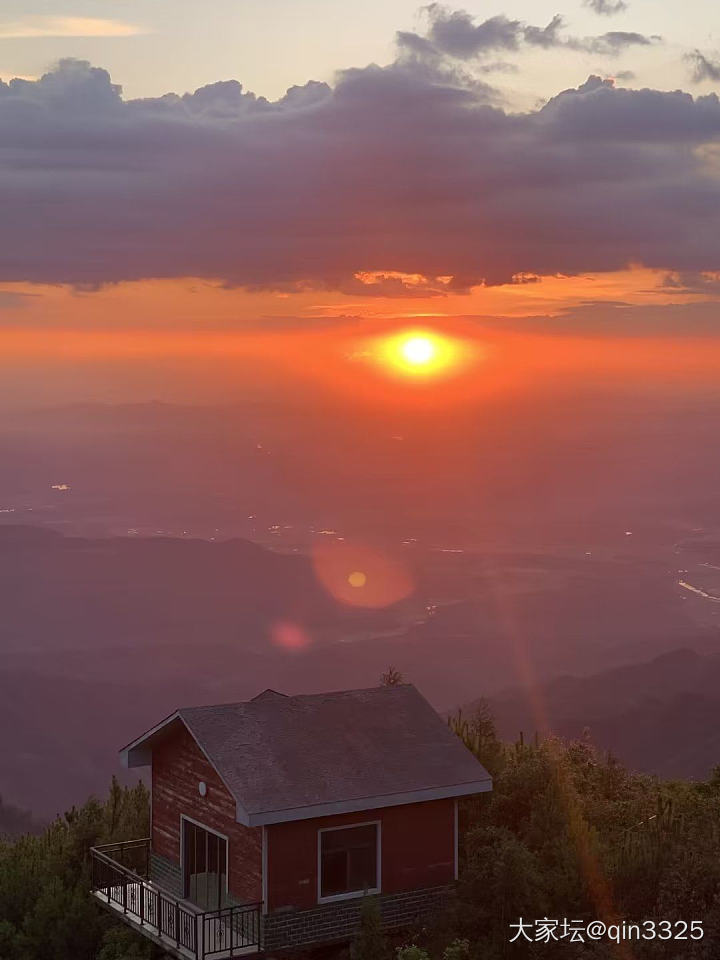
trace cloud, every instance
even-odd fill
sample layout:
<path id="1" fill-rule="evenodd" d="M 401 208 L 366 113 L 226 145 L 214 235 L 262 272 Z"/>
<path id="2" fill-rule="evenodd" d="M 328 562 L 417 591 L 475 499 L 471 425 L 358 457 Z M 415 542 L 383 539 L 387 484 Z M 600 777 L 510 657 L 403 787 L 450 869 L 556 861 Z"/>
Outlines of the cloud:
<path id="1" fill-rule="evenodd" d="M 543 27 L 528 24 L 501 14 L 476 23 L 472 15 L 463 10 L 451 10 L 438 2 L 424 8 L 428 18 L 428 28 L 425 35 L 409 32 L 398 32 L 397 41 L 401 51 L 414 58 L 437 60 L 444 57 L 465 61 L 480 58 L 498 51 L 517 51 L 523 48 L 532 47 L 545 49 L 560 48 L 576 51 L 616 56 L 626 48 L 634 46 L 646 46 L 661 40 L 656 36 L 647 36 L 635 32 L 613 31 L 597 36 L 581 38 L 560 34 L 565 25 L 562 16 L 556 15 Z"/>
<path id="2" fill-rule="evenodd" d="M 675 303 L 652 305 L 627 303 L 622 301 L 589 300 L 560 310 L 554 314 L 543 314 L 523 317 L 507 316 L 479 316 L 462 318 L 489 330 L 497 330 L 560 336 L 585 336 L 633 339 L 647 338 L 717 338 L 720 331 L 720 315 L 718 302 Z"/>
<path id="3" fill-rule="evenodd" d="M 220 82 L 187 95 L 125 101 L 105 70 L 68 60 L 36 82 L 0 83 L 0 123 L 5 161 L 0 169 L 0 195 L 5 241 L 0 259 L 0 280 L 94 284 L 150 277 L 196 276 L 252 288 L 339 290 L 365 296 L 375 290 L 361 278 L 377 273 L 387 293 L 408 296 L 408 277 L 422 276 L 439 292 L 509 282 L 518 275 L 580 274 L 641 264 L 669 272 L 716 270 L 720 257 L 720 166 L 720 102 L 714 94 L 694 98 L 688 93 L 623 89 L 597 77 L 557 95 L 540 109 L 518 115 L 499 109 L 488 89 L 428 64 L 400 59 L 389 66 L 342 71 L 332 86 L 311 82 L 272 102 L 245 91 L 237 81 Z"/>
<path id="4" fill-rule="evenodd" d="M 0 290 L 0 310 L 16 308 L 21 307 L 26 305 L 28 297 L 33 296 L 26 293 L 21 293 L 13 291 Z"/>
<path id="5" fill-rule="evenodd" d="M 272 315 L 263 315 L 252 320 L 244 321 L 241 327 L 242 331 L 251 331 L 255 330 L 270 331 L 315 330 L 326 328 L 334 329 L 360 326 L 363 321 L 361 317 L 356 315 L 338 313 L 321 316 L 308 316 L 288 315 L 284 316 Z"/>
<path id="6" fill-rule="evenodd" d="M 144 32 L 141 28 L 125 22 L 108 19 L 72 17 L 28 16 L 19 20 L 0 22 L 0 39 L 80 37 L 122 37 L 133 36 Z"/>
<path id="7" fill-rule="evenodd" d="M 429 28 L 426 36 L 401 31 L 397 36 L 400 47 L 409 48 L 413 53 L 441 54 L 460 59 L 468 59 L 499 50 L 510 51 L 518 50 L 523 43 L 532 46 L 550 47 L 559 44 L 558 32 L 563 24 L 562 17 L 556 16 L 544 27 L 527 25 L 518 20 L 512 20 L 503 15 L 496 15 L 476 25 L 473 17 L 465 11 L 452 11 L 436 2 L 425 8 L 429 18 Z"/>
<path id="8" fill-rule="evenodd" d="M 720 82 L 720 58 L 712 58 L 707 56 L 697 49 L 685 55 L 684 59 L 689 65 L 691 69 L 691 78 L 694 83 L 699 83 L 707 81 Z"/>
<path id="9" fill-rule="evenodd" d="M 611 31 L 596 37 L 591 37 L 578 41 L 570 39 L 567 44 L 573 49 L 611 56 L 615 56 L 632 46 L 648 46 L 662 41 L 658 35 L 648 36 L 636 32 L 618 31 Z"/>
<path id="10" fill-rule="evenodd" d="M 623 0 L 584 0 L 584 5 L 588 7 L 598 14 L 608 16 L 614 15 L 625 11 L 629 8 L 629 4 Z"/>
<path id="11" fill-rule="evenodd" d="M 720 297 L 720 272 L 716 271 L 712 272 L 683 271 L 668 274 L 665 278 L 663 285 L 664 289 L 672 293 L 685 294 L 690 293 Z"/>

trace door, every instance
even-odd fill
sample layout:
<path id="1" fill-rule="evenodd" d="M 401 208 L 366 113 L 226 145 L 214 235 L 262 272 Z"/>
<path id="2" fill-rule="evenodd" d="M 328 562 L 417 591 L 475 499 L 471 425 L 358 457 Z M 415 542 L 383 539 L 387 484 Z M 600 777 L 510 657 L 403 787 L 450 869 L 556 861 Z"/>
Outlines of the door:
<path id="1" fill-rule="evenodd" d="M 213 910 L 219 908 L 226 904 L 227 882 L 227 839 L 183 817 L 183 873 L 184 897 L 205 910 Z"/>

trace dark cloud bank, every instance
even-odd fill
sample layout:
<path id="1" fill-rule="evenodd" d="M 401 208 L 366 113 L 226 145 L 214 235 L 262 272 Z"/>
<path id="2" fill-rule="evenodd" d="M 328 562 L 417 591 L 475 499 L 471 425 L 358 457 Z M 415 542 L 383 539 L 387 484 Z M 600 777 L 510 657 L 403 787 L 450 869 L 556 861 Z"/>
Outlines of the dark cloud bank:
<path id="1" fill-rule="evenodd" d="M 105 71 L 68 60 L 38 81 L 0 83 L 0 196 L 4 241 L 0 261 L 0 280 L 92 284 L 138 278 L 189 275 L 220 278 L 230 284 L 286 288 L 309 286 L 359 291 L 355 271 L 385 270 L 454 277 L 454 286 L 506 282 L 517 274 L 565 274 L 621 268 L 632 262 L 675 271 L 710 271 L 720 265 L 720 102 L 715 94 L 694 98 L 685 93 L 617 89 L 596 77 L 559 95 L 535 112 L 513 115 L 500 107 L 494 90 L 463 75 L 469 58 L 527 45 L 564 44 L 556 22 L 539 29 L 500 18 L 477 26 L 437 8 L 426 38 L 400 37 L 401 52 L 395 64 L 344 71 L 332 87 L 316 82 L 293 88 L 276 103 L 255 97 L 234 80 L 208 86 L 188 95 L 125 102 Z"/>

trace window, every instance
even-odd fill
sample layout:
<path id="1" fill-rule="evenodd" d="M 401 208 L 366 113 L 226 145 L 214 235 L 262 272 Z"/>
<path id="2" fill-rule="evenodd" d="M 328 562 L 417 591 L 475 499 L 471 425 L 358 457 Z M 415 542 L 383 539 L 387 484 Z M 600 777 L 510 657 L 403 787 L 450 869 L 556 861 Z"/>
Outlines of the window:
<path id="1" fill-rule="evenodd" d="M 380 887 L 379 874 L 379 845 L 380 827 L 377 822 L 348 827 L 326 829 L 319 832 L 319 850 L 320 870 L 319 891 L 320 899 L 361 895 L 367 892 L 378 892 Z"/>

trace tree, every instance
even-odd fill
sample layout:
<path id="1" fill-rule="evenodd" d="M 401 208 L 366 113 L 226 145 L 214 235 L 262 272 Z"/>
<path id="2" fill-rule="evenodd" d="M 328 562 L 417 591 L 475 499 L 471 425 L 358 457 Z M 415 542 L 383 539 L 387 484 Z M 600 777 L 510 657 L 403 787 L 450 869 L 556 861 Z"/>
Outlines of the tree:
<path id="1" fill-rule="evenodd" d="M 448 717 L 448 723 L 450 727 L 463 741 L 494 778 L 502 769 L 505 758 L 505 747 L 498 737 L 494 719 L 491 712 L 489 705 L 485 699 L 480 699 L 471 713 L 465 716 L 461 710 L 454 716 Z"/>
<path id="2" fill-rule="evenodd" d="M 142 782 L 132 788 L 122 788 L 115 780 L 105 803 L 91 797 L 82 807 L 72 809 L 49 825 L 40 836 L 25 835 L 13 840 L 0 841 L 0 960 L 97 960 L 99 950 L 105 946 L 107 933 L 120 925 L 101 910 L 89 895 L 90 879 L 88 851 L 91 846 L 108 842 L 147 836 L 149 828 L 149 794 Z M 127 944 L 138 943 L 136 951 L 130 945 L 118 958 L 149 958 L 152 954 L 152 947 L 128 931 Z M 106 952 L 105 960 L 114 960 L 112 952 Z M 115 942 L 122 942 L 121 934 L 116 934 Z M 107 950 L 114 946 L 112 936 Z"/>
<path id="3" fill-rule="evenodd" d="M 522 916 L 542 916 L 547 907 L 547 892 L 541 866 L 537 859 L 521 840 L 504 827 L 487 826 L 474 829 L 466 839 L 466 864 L 460 881 L 458 893 L 461 903 L 472 908 L 473 926 L 477 925 L 479 931 L 500 927 L 505 934 L 508 922 Z"/>
<path id="4" fill-rule="evenodd" d="M 97 960 L 148 960 L 158 953 L 152 945 L 124 926 L 117 925 L 108 930 L 103 937 L 102 944 L 97 956 Z"/>
<path id="5" fill-rule="evenodd" d="M 382 924 L 380 910 L 377 900 L 373 897 L 364 896 L 360 910 L 360 926 L 357 936 L 351 945 L 350 952 L 351 960 L 388 960 L 390 951 L 388 943 L 382 932 Z"/>
<path id="6" fill-rule="evenodd" d="M 403 675 L 391 665 L 390 665 L 386 671 L 381 675 L 381 684 L 385 686 L 396 686 L 405 683 Z"/>

